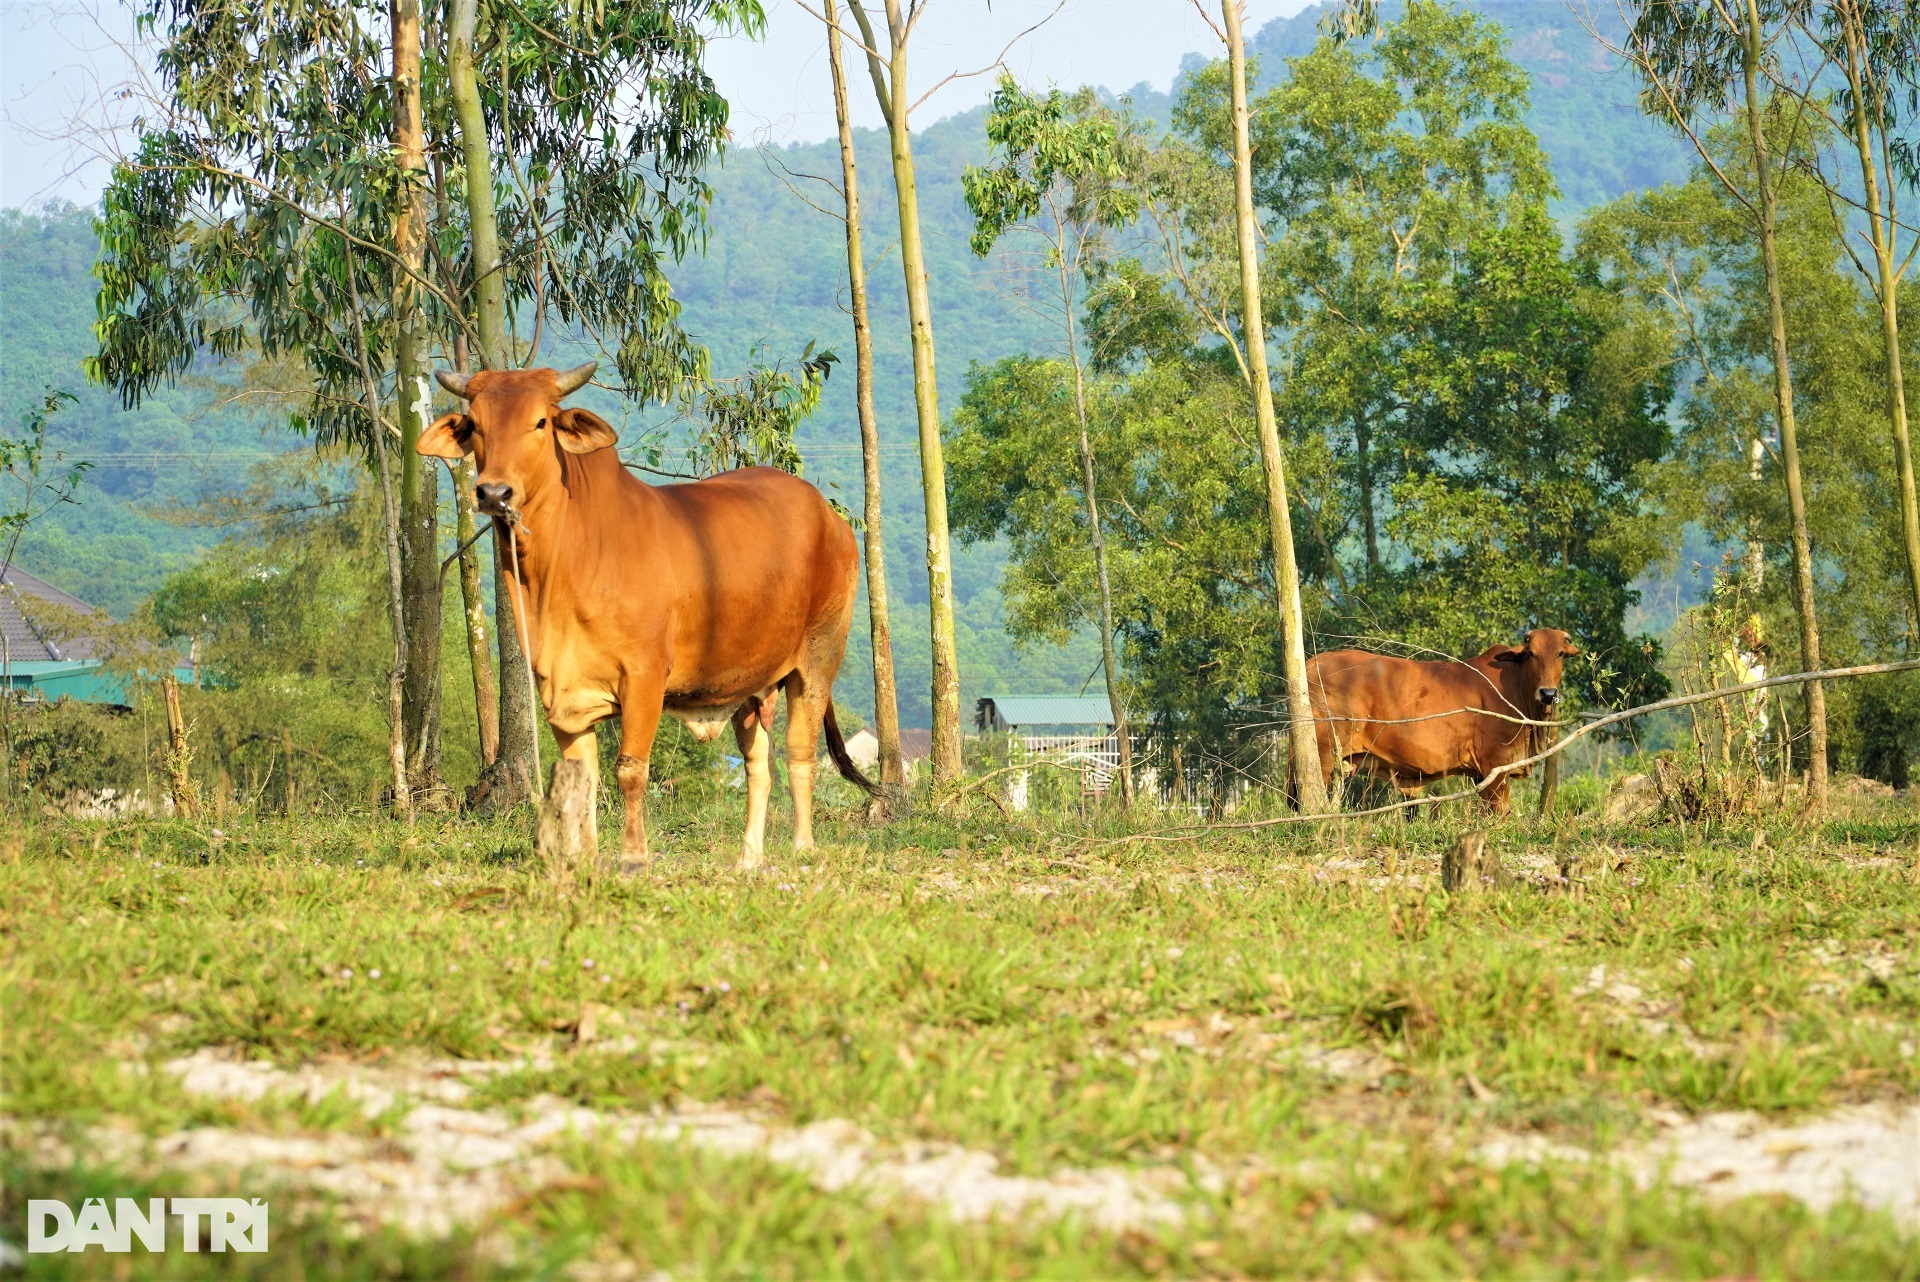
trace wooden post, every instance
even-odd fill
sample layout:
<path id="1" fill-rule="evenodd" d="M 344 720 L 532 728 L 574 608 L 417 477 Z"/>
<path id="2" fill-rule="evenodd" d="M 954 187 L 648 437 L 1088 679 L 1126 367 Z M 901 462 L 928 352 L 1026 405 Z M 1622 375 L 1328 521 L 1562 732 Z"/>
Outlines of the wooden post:
<path id="1" fill-rule="evenodd" d="M 170 672 L 160 678 L 167 718 L 169 751 L 166 760 L 170 790 L 177 812 L 190 819 L 198 817 L 198 797 L 190 772 L 192 756 L 185 725 L 179 702 L 178 680 Z"/>
<path id="2" fill-rule="evenodd" d="M 566 884 L 590 882 L 598 858 L 597 809 L 598 762 L 562 758 L 554 762 L 548 792 L 540 808 L 536 833 L 536 852 L 554 881 Z"/>

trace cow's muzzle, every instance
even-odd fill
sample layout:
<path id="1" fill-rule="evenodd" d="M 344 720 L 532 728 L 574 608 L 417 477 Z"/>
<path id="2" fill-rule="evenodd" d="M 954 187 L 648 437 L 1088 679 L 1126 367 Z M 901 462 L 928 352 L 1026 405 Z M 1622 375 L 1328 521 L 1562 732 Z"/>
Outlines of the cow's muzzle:
<path id="1" fill-rule="evenodd" d="M 478 509 L 491 515 L 508 515 L 512 509 L 513 488 L 509 485 L 500 483 L 483 483 L 476 485 L 475 491 Z"/>
<path id="2" fill-rule="evenodd" d="M 1543 687 L 1538 690 L 1538 696 L 1541 703 L 1546 706 L 1550 707 L 1556 704 L 1560 698 L 1560 693 L 1557 687 Z"/>

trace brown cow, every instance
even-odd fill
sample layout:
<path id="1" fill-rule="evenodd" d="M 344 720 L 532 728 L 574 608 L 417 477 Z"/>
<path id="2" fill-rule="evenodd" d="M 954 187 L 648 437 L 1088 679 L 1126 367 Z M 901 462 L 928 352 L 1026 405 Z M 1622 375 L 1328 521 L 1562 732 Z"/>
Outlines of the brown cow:
<path id="1" fill-rule="evenodd" d="M 1479 785 L 1497 768 L 1528 757 L 1533 736 L 1528 726 L 1507 718 L 1543 721 L 1558 701 L 1563 658 L 1580 653 L 1562 630 L 1541 628 L 1530 631 L 1520 646 L 1495 646 L 1468 661 L 1419 661 L 1350 649 L 1314 655 L 1307 667 L 1323 779 L 1330 788 L 1340 761 L 1386 778 L 1408 798 L 1419 796 L 1430 782 L 1463 774 Z M 1509 779 L 1530 772 L 1524 768 L 1501 775 L 1482 795 L 1499 815 L 1509 811 Z"/>
<path id="2" fill-rule="evenodd" d="M 795 850 L 812 848 L 811 801 L 818 735 L 824 722 L 829 750 L 842 775 L 871 793 L 873 787 L 848 758 L 834 715 L 830 692 L 845 649 L 856 590 L 858 559 L 854 534 L 813 486 L 783 471 L 754 467 L 687 484 L 653 487 L 634 478 L 615 453 L 615 429 L 593 413 L 559 403 L 589 380 L 592 363 L 561 374 L 549 369 L 437 374 L 444 387 L 468 401 L 467 412 L 441 417 L 418 441 L 420 455 L 476 461 L 478 505 L 502 526 L 513 521 L 519 560 L 513 609 L 526 642 L 545 713 L 564 757 L 591 762 L 597 758 L 594 724 L 617 715 L 623 719 L 617 775 L 626 803 L 622 867 L 641 867 L 649 858 L 644 812 L 651 749 L 662 712 L 682 720 L 703 743 L 732 723 L 745 762 L 748 806 L 741 868 L 761 864 L 770 788 L 769 747 L 775 692 L 785 690 L 788 709 L 786 749 L 795 813 Z"/>

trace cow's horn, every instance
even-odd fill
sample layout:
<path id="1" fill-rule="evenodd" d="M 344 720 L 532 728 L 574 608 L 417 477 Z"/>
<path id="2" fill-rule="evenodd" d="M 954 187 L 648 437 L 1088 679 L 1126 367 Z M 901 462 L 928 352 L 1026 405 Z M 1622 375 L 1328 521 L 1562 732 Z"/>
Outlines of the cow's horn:
<path id="1" fill-rule="evenodd" d="M 441 369 L 435 371 L 436 379 L 444 389 L 453 394 L 463 398 L 467 397 L 471 374 Z"/>
<path id="2" fill-rule="evenodd" d="M 597 362 L 591 361 L 557 375 L 558 391 L 559 396 L 565 397 L 587 384 L 592 377 L 597 367 Z"/>

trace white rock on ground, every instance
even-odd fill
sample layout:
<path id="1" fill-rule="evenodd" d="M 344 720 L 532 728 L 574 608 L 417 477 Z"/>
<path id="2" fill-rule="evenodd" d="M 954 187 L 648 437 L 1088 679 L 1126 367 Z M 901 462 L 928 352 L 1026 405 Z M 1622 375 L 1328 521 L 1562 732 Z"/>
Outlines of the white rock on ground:
<path id="1" fill-rule="evenodd" d="M 1668 1112 L 1658 1115 L 1664 1132 L 1652 1140 L 1629 1145 L 1604 1157 L 1628 1171 L 1643 1189 L 1661 1181 L 1699 1190 L 1711 1200 L 1724 1201 L 1748 1196 L 1784 1194 L 1822 1212 L 1850 1197 L 1869 1209 L 1885 1210 L 1906 1230 L 1920 1229 L 1920 1104 L 1847 1106 L 1826 1115 L 1792 1124 L 1773 1124 L 1751 1112 L 1712 1113 L 1692 1120 Z M 1535 1136 L 1496 1134 L 1472 1149 L 1473 1157 L 1489 1165 L 1592 1162 L 1602 1155 Z"/>
<path id="2" fill-rule="evenodd" d="M 733 1109 L 695 1105 L 647 1115 L 600 1112 L 544 1096 L 526 1102 L 517 1113 L 455 1106 L 472 1093 L 466 1079 L 524 1067 L 524 1062 L 443 1061 L 410 1069 L 321 1064 L 285 1071 L 207 1048 L 165 1066 L 191 1094 L 250 1101 L 276 1096 L 317 1101 L 336 1091 L 359 1103 L 366 1117 L 400 1115 L 392 1135 L 377 1141 L 346 1133 L 288 1136 L 204 1126 L 151 1139 L 106 1125 L 87 1131 L 88 1157 L 131 1167 L 252 1169 L 270 1172 L 275 1180 L 336 1197 L 354 1214 L 424 1237 L 444 1236 L 458 1226 L 483 1227 L 500 1208 L 571 1173 L 552 1149 L 570 1136 L 620 1143 L 682 1143 L 724 1156 L 760 1158 L 804 1172 L 821 1191 L 920 1200 L 961 1221 L 1073 1216 L 1113 1233 L 1178 1223 L 1194 1213 L 1193 1193 L 1220 1191 L 1226 1177 L 1201 1160 L 1195 1176 L 1175 1167 L 1064 1169 L 1045 1177 L 1001 1175 L 995 1154 L 948 1144 L 887 1145 L 846 1118 L 793 1127 Z M 1716 1113 L 1692 1120 L 1661 1113 L 1662 1135 L 1606 1154 L 1646 1188 L 1663 1178 L 1716 1199 L 1783 1193 L 1822 1211 L 1847 1196 L 1888 1212 L 1906 1229 L 1920 1228 L 1920 1104 L 1847 1107 L 1820 1118 L 1779 1126 L 1750 1113 Z M 1594 1161 L 1597 1155 L 1537 1137 L 1493 1134 L 1472 1151 L 1484 1163 Z M 46 1130 L 25 1133 L 16 1125 L 3 1128 L 33 1145 L 45 1166 L 69 1165 L 75 1154 Z"/>
<path id="3" fill-rule="evenodd" d="M 1655 1141 L 1623 1155 L 1624 1163 L 1642 1185 L 1653 1183 L 1664 1172 L 1672 1183 L 1698 1187 L 1717 1200 L 1764 1194 L 1785 1194 L 1821 1211 L 1850 1196 L 1870 1208 L 1887 1210 L 1904 1229 L 1920 1229 L 1920 1105 L 1856 1105 L 1792 1125 L 1771 1125 L 1753 1113 L 1713 1113 L 1677 1126 Z"/>
<path id="4" fill-rule="evenodd" d="M 367 1117 L 403 1113 L 392 1136 L 375 1142 L 345 1133 L 315 1137 L 267 1135 L 206 1126 L 149 1139 L 123 1130 L 97 1126 L 88 1133 L 93 1158 L 136 1167 L 266 1169 L 278 1181 L 335 1196 L 354 1213 L 423 1237 L 444 1236 L 458 1226 L 483 1226 L 497 1209 L 570 1173 L 550 1149 L 571 1135 L 620 1143 L 681 1143 L 730 1157 L 760 1157 L 804 1172 L 816 1187 L 885 1199 L 906 1196 L 935 1206 L 959 1221 L 1076 1216 L 1113 1233 L 1179 1222 L 1186 1217 L 1192 1177 L 1176 1168 L 1061 1170 L 1046 1178 L 1000 1175 L 996 1155 L 955 1145 L 919 1143 L 891 1147 L 845 1118 L 791 1127 L 730 1109 L 694 1106 L 648 1115 L 610 1113 L 571 1106 L 550 1096 L 529 1100 L 515 1118 L 502 1111 L 452 1107 L 471 1093 L 464 1079 L 519 1065 L 444 1061 L 409 1070 L 321 1064 L 287 1071 L 206 1048 L 165 1065 L 188 1092 L 205 1097 L 256 1101 L 272 1096 L 317 1101 L 336 1091 L 357 1102 Z M 38 1140 L 42 1162 L 56 1166 L 72 1161 L 71 1151 L 43 1136 Z M 1219 1178 L 1202 1176 L 1202 1185 L 1217 1192 Z"/>

